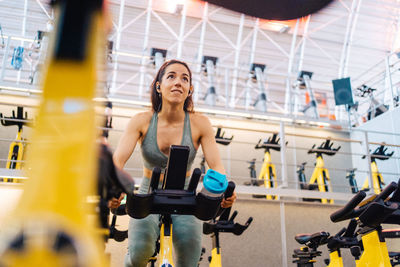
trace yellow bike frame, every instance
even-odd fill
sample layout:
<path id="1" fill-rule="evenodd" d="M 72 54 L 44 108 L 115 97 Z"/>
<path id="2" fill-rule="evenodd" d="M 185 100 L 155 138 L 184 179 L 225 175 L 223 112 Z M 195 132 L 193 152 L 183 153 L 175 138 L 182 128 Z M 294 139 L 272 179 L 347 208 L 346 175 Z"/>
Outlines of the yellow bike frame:
<path id="1" fill-rule="evenodd" d="M 258 179 L 264 181 L 264 184 L 265 188 L 272 188 L 276 187 L 277 183 L 277 179 L 276 175 L 275 166 L 271 161 L 271 156 L 269 151 L 266 151 L 264 155 L 264 159 L 263 163 Z M 271 195 L 267 195 L 266 198 L 270 200 L 275 199 L 276 199 L 276 196 Z"/>
<path id="2" fill-rule="evenodd" d="M 330 252 L 330 261 L 328 267 L 343 267 L 343 261 L 340 252 L 340 250 L 337 250 Z"/>
<path id="3" fill-rule="evenodd" d="M 362 241 L 364 250 L 359 260 L 356 260 L 356 267 L 392 267 L 390 260 L 385 240 L 382 242 L 379 237 L 379 234 L 377 230 L 373 230 L 373 231 L 362 236 Z"/>
<path id="4" fill-rule="evenodd" d="M 328 170 L 325 168 L 324 163 L 323 157 L 320 155 L 318 155 L 316 161 L 316 165 L 310 180 L 309 184 L 313 184 L 317 182 L 318 188 L 320 192 L 327 192 L 330 187 L 330 179 Z M 325 204 L 329 202 L 330 204 L 334 203 L 333 199 L 327 200 L 329 199 L 321 199 L 321 202 Z"/>
<path id="5" fill-rule="evenodd" d="M 23 158 L 23 156 L 25 145 L 22 141 L 22 129 L 18 130 L 16 138 L 10 145 L 7 161 L 6 168 L 9 169 L 21 169 L 21 162 Z M 3 178 L 4 183 L 5 182 L 17 182 L 18 180 L 14 178 Z"/>
<path id="6" fill-rule="evenodd" d="M 160 250 L 158 262 L 159 262 L 159 267 L 172 267 L 174 266 L 173 262 L 172 251 L 173 247 L 172 236 L 172 221 L 168 220 L 167 221 L 162 223 L 160 231 Z"/>
<path id="7" fill-rule="evenodd" d="M 211 252 L 211 261 L 209 265 L 209 267 L 221 267 L 222 265 L 221 252 L 221 248 L 219 247 L 214 247 Z"/>
<path id="8" fill-rule="evenodd" d="M 50 53 L 43 86 L 43 94 L 32 139 L 32 144 L 28 154 L 28 179 L 19 203 L 13 213 L 5 221 L 8 224 L 1 226 L 4 234 L 0 241 L 6 243 L 0 245 L 0 265 L 9 266 L 107 266 L 100 237 L 95 234 L 95 228 L 88 218 L 89 209 L 86 198 L 95 193 L 96 158 L 96 146 L 95 142 L 97 135 L 95 119 L 95 105 L 93 100 L 96 90 L 98 61 L 106 34 L 104 30 L 106 26 L 102 14 L 102 1 L 79 2 L 73 1 L 58 1 L 58 21 L 51 51 L 59 46 L 64 35 L 63 31 L 71 21 L 84 17 L 87 27 L 83 34 L 83 58 L 55 57 L 56 52 Z M 22 238 L 23 250 L 15 250 L 12 243 Z M 63 43 L 64 47 L 74 47 L 75 43 Z M 75 27 L 75 33 L 79 27 L 84 28 L 84 23 Z M 71 30 L 67 38 L 71 37 Z M 92 4 L 96 7 L 87 7 Z"/>
<path id="9" fill-rule="evenodd" d="M 383 178 L 378 169 L 376 161 L 371 161 L 371 169 L 372 173 L 373 189 L 375 194 L 377 194 L 381 193 L 382 189 L 382 185 L 384 185 L 384 181 Z M 368 189 L 369 187 L 369 178 L 367 177 L 364 182 L 363 187 L 362 185 L 362 190 Z"/>

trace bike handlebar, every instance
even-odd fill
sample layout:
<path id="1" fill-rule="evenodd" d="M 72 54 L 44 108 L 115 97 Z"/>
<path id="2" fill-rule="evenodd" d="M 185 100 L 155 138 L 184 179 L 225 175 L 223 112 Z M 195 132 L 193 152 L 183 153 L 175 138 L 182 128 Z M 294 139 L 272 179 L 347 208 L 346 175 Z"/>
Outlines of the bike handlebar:
<path id="1" fill-rule="evenodd" d="M 380 200 L 386 200 L 390 195 L 392 193 L 396 190 L 398 186 L 397 183 L 393 182 L 392 182 L 387 186 L 386 186 L 380 194 L 375 198 L 374 202 L 376 202 Z"/>
<path id="2" fill-rule="evenodd" d="M 228 186 L 224 194 L 224 198 L 226 199 L 232 196 L 236 185 L 235 184 L 233 181 L 229 181 Z"/>
<path id="3" fill-rule="evenodd" d="M 331 214 L 330 218 L 332 222 L 337 222 L 352 218 L 352 216 L 351 216 L 353 212 L 355 207 L 366 197 L 366 193 L 363 191 L 359 191 L 343 208 L 338 210 Z"/>
<path id="4" fill-rule="evenodd" d="M 368 205 L 366 204 L 356 210 L 354 210 L 361 202 L 366 196 L 366 193 L 363 191 L 359 191 L 343 208 L 331 214 L 330 218 L 332 222 L 337 222 L 352 218 L 357 217 L 364 212 Z M 372 202 L 376 203 L 377 202 L 386 200 L 390 195 L 392 193 L 396 190 L 398 186 L 394 181 L 384 188 L 382 192 L 375 197 Z"/>

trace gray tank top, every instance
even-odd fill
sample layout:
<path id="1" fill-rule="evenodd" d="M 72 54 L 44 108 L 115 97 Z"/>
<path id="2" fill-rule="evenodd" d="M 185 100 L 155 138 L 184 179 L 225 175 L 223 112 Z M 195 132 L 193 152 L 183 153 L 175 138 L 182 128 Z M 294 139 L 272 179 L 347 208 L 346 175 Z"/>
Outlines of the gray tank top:
<path id="1" fill-rule="evenodd" d="M 157 137 L 158 113 L 154 112 L 152 117 L 145 137 L 143 141 L 141 146 L 141 150 L 144 166 L 148 169 L 153 170 L 154 167 L 160 167 L 163 173 L 167 166 L 168 156 L 161 152 L 158 146 Z M 184 126 L 182 139 L 180 145 L 184 145 L 189 147 L 190 151 L 189 155 L 188 162 L 187 170 L 190 170 L 197 152 L 193 144 L 190 124 L 190 120 L 189 113 L 185 112 Z"/>

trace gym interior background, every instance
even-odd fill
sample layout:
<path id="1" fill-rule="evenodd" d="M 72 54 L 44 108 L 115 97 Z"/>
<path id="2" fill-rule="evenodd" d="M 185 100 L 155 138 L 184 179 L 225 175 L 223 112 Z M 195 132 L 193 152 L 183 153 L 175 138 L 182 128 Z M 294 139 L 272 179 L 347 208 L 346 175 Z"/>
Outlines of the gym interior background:
<path id="1" fill-rule="evenodd" d="M 229 178 L 236 182 L 239 199 L 233 208 L 239 212 L 237 220 L 243 223 L 251 216 L 255 219 L 249 228 L 242 236 L 222 235 L 223 266 L 292 266 L 292 251 L 300 246 L 294 239 L 295 234 L 327 231 L 334 235 L 344 225 L 330 222 L 329 215 L 348 201 L 353 196 L 348 177 L 353 168 L 358 189 L 372 176 L 370 161 L 372 153 L 383 144 L 393 155 L 385 160 L 375 160 L 386 184 L 398 180 L 400 172 L 400 127 L 395 118 L 399 116 L 400 64 L 400 3 L 395 0 L 348 0 L 334 1 L 319 12 L 296 20 L 282 21 L 259 19 L 229 10 L 202 1 L 124 0 L 110 2 L 113 23 L 107 46 L 106 66 L 101 73 L 98 89 L 99 117 L 103 111 L 102 104 L 105 100 L 112 101 L 112 124 L 108 141 L 114 149 L 129 118 L 137 112 L 149 109 L 149 85 L 161 61 L 174 58 L 188 62 L 193 72 L 195 110 L 207 114 L 216 130 L 221 127 L 225 139 L 234 136 L 229 146 L 218 145 Z M 23 120 L 28 123 L 23 127 L 22 141 L 29 151 L 29 139 L 41 93 L 40 82 L 48 46 L 48 37 L 54 25 L 54 12 L 45 0 L 2 0 L 0 5 L 0 111 L 2 118 L 0 137 L 0 177 L 24 179 L 24 159 L 21 159 L 21 169 L 11 169 L 7 167 L 10 145 L 17 133 L 17 126 L 6 127 L 7 122 Z M 333 156 L 323 155 L 325 166 L 329 171 L 330 181 L 329 192 L 322 193 L 317 190 L 301 190 L 298 169 L 306 161 L 304 173 L 308 183 L 314 169 L 315 155 L 307 153 L 315 143 L 317 147 L 327 140 L 333 141 L 333 148 L 341 147 Z M 271 150 L 272 162 L 275 166 L 277 182 L 273 188 L 251 186 L 250 163 L 254 158 L 257 176 L 263 163 L 264 149 L 254 149 L 258 142 L 264 142 L 275 133 L 280 137 L 280 151 Z M 0 223 L 17 199 L 22 183 L 4 183 L 0 185 L 0 198 L 8 204 L 0 212 Z M 106 248 L 111 254 L 111 265 L 121 267 L 127 244 L 109 241 Z M 137 148 L 125 168 L 138 182 L 142 178 L 141 159 Z M 210 236 L 204 236 L 205 257 L 199 266 L 206 266 L 211 244 Z M 303 198 L 321 198 L 334 199 L 334 204 L 304 202 Z M 253 194 L 276 195 L 276 200 L 253 198 Z M 387 245 L 392 251 L 400 250 L 400 243 L 390 240 Z M 333 80 L 350 81 L 348 86 L 334 88 Z M 354 266 L 351 255 L 344 251 L 345 266 Z M 200 167 L 203 155 L 200 150 L 193 166 Z M 121 229 L 127 228 L 127 218 L 120 218 L 118 224 Z M 17 117 L 17 107 L 23 107 L 23 117 Z M 327 255 L 327 248 L 322 248 L 325 259 Z M 324 266 L 319 258 L 317 266 Z"/>

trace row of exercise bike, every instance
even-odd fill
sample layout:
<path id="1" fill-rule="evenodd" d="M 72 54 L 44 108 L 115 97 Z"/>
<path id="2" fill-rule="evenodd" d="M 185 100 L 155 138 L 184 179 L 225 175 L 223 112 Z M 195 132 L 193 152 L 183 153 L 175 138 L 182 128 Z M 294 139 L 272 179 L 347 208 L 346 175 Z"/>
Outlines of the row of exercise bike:
<path id="1" fill-rule="evenodd" d="M 315 167 L 308 183 L 305 172 L 306 162 L 301 163 L 297 168 L 297 173 L 300 189 L 305 190 L 317 190 L 321 192 L 327 192 L 332 191 L 330 182 L 331 180 L 328 169 L 325 166 L 323 155 L 334 156 L 340 150 L 340 146 L 334 148 L 331 139 L 327 139 L 317 147 L 315 143 L 308 151 L 308 154 L 315 154 L 316 158 Z M 272 188 L 277 187 L 278 183 L 275 166 L 272 162 L 271 157 L 271 150 L 280 151 L 282 146 L 279 143 L 278 134 L 274 134 L 263 142 L 259 141 L 254 149 L 264 149 L 264 157 L 261 169 L 257 178 L 256 169 L 256 159 L 249 160 L 250 182 L 244 183 L 247 185 L 260 186 L 262 185 L 266 188 Z M 372 187 L 375 194 L 379 194 L 385 184 L 382 175 L 378 169 L 377 160 L 387 160 L 394 155 L 394 151 L 388 153 L 386 145 L 380 145 L 370 154 L 372 178 L 373 183 Z M 360 191 L 355 178 L 356 167 L 347 171 L 346 178 L 349 182 L 351 192 L 355 194 Z M 302 199 L 305 201 L 319 201 L 322 203 L 328 203 L 333 204 L 333 199 Z M 366 191 L 370 190 L 369 177 L 366 177 L 362 186 L 361 190 Z M 266 199 L 274 199 L 277 197 L 267 194 Z"/>
<path id="2" fill-rule="evenodd" d="M 316 147 L 316 143 L 308 150 L 308 154 L 315 154 L 316 158 L 315 167 L 308 183 L 305 172 L 306 162 L 301 163 L 297 168 L 297 173 L 300 189 L 305 190 L 317 190 L 321 192 L 327 192 L 331 191 L 330 178 L 329 172 L 325 165 L 323 155 L 329 156 L 333 156 L 340 150 L 340 146 L 333 148 L 333 144 L 329 138 Z M 258 177 L 256 169 L 256 159 L 249 160 L 250 181 L 244 184 L 257 186 L 264 185 L 265 188 L 275 188 L 278 184 L 275 165 L 272 163 L 271 150 L 280 151 L 281 147 L 277 133 L 261 142 L 261 138 L 254 148 L 264 150 L 264 155 L 261 168 Z M 12 110 L 12 116 L 6 117 L 0 113 L 0 121 L 3 126 L 17 126 L 18 128 L 16 139 L 10 144 L 6 168 L 9 169 L 21 169 L 22 165 L 22 161 L 26 144 L 26 140 L 22 136 L 23 126 L 29 126 L 27 113 L 24 114 L 23 107 L 19 106 L 17 109 L 17 116 Z M 380 145 L 370 154 L 371 162 L 371 168 L 373 185 L 372 186 L 374 193 L 380 193 L 385 184 L 382 176 L 378 169 L 377 160 L 387 160 L 394 155 L 394 151 L 388 153 L 386 145 Z M 356 194 L 359 190 L 355 176 L 356 168 L 348 170 L 346 176 L 352 193 Z M 226 146 L 231 143 L 233 136 L 229 138 L 224 137 L 224 132 L 218 127 L 215 138 L 217 143 Z M 370 186 L 368 177 L 366 177 L 360 190 L 369 190 Z M 206 171 L 205 161 L 204 156 L 200 164 L 200 168 L 203 175 Z M 4 178 L 0 178 L 1 181 L 10 182 L 18 182 L 18 179 Z M 111 127 L 112 116 L 105 121 L 109 123 L 103 127 L 110 129 Z M 333 203 L 333 200 L 325 199 L 316 200 L 325 203 Z M 275 199 L 275 196 L 267 195 L 266 199 Z M 110 101 L 107 105 L 112 109 L 112 105 Z"/>
<path id="3" fill-rule="evenodd" d="M 400 229 L 383 229 L 381 224 L 400 225 L 400 190 L 399 183 L 392 182 L 388 185 L 379 193 L 367 198 L 365 191 L 360 191 L 342 208 L 331 214 L 330 218 L 332 222 L 349 221 L 348 225 L 333 235 L 325 231 L 321 231 L 311 234 L 300 234 L 295 237 L 296 242 L 304 246 L 294 250 L 293 257 L 293 261 L 299 267 L 312 267 L 317 262 L 316 258 L 321 256 L 322 252 L 317 249 L 325 244 L 329 251 L 329 259 L 324 260 L 325 264 L 330 267 L 344 267 L 341 250 L 349 249 L 357 267 L 371 266 L 387 267 L 400 265 L 400 252 L 389 252 L 386 242 L 387 238 L 400 238 Z"/>

